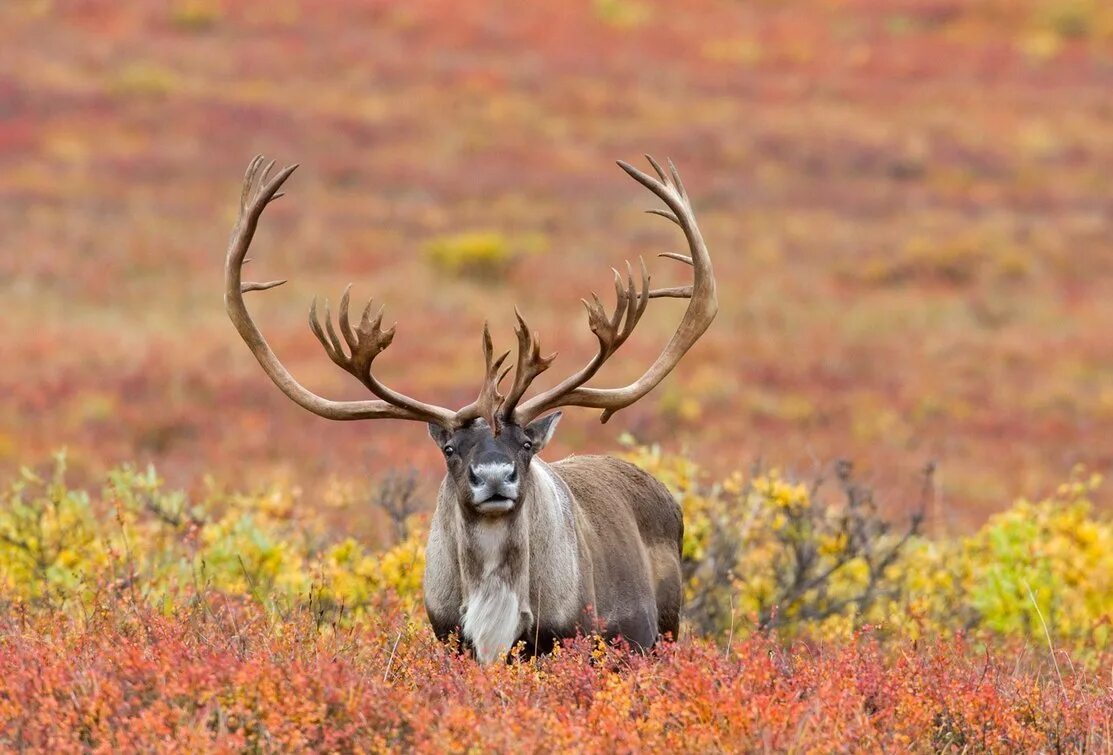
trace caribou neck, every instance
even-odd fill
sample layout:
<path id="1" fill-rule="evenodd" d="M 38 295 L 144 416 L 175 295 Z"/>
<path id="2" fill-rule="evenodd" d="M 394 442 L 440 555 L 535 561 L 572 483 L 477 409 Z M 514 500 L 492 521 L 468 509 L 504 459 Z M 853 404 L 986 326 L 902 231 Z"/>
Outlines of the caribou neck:
<path id="1" fill-rule="evenodd" d="M 459 505 L 456 512 L 458 557 L 462 589 L 461 628 L 466 639 L 472 643 L 481 662 L 488 663 L 505 654 L 519 637 L 535 628 L 534 621 L 555 625 L 565 625 L 575 621 L 581 606 L 581 567 L 573 499 L 569 489 L 547 464 L 536 458 L 531 462 L 520 508 L 510 514 L 493 518 L 467 516 Z"/>

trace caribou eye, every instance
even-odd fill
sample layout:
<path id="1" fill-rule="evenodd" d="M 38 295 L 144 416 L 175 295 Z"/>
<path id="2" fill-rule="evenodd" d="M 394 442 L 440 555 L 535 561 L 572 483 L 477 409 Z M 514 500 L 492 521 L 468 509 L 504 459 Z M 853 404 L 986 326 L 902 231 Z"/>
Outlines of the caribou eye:
<path id="1" fill-rule="evenodd" d="M 532 442 L 528 440 L 527 440 L 523 442 L 522 447 L 525 450 L 531 450 L 533 446 Z"/>
<path id="2" fill-rule="evenodd" d="M 452 445 L 448 445 L 443 448 L 443 452 L 446 457 L 450 457 L 455 453 L 455 449 Z"/>

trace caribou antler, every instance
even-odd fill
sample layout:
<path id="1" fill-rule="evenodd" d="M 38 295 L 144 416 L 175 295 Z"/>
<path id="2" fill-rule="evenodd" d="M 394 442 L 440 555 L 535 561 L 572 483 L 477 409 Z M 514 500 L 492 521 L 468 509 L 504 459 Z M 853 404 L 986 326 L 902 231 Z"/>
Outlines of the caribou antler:
<path id="1" fill-rule="evenodd" d="M 315 298 L 308 314 L 310 327 L 332 361 L 362 382 L 377 399 L 361 401 L 333 401 L 317 395 L 300 384 L 279 361 L 249 315 L 242 294 L 281 286 L 285 279 L 261 283 L 241 282 L 242 268 L 261 215 L 268 204 L 283 195 L 278 191 L 298 166 L 287 166 L 271 177 L 274 161 L 265 164 L 261 156 L 252 160 L 245 175 L 237 224 L 230 239 L 225 268 L 225 303 L 230 319 L 271 380 L 290 398 L 309 411 L 329 419 L 346 420 L 391 418 L 426 421 L 452 429 L 484 417 L 496 434 L 505 420 L 524 425 L 539 415 L 559 406 L 576 405 L 603 409 L 602 421 L 641 398 L 661 381 L 706 330 L 718 310 L 711 261 L 680 178 L 670 161 L 668 176 L 657 162 L 646 156 L 659 178 L 653 178 L 621 161 L 618 165 L 662 200 L 668 208 L 648 210 L 679 225 L 688 241 L 692 256 L 670 253 L 660 255 L 693 266 L 694 278 L 692 285 L 652 290 L 644 261 L 640 261 L 640 286 L 628 262 L 625 284 L 617 269 L 614 273 L 616 304 L 610 315 L 596 294 L 584 301 L 590 328 L 598 340 L 598 352 L 584 367 L 551 389 L 521 404 L 521 400 L 536 377 L 549 368 L 556 355 L 541 357 L 539 339 L 517 311 L 518 355 L 513 386 L 505 397 L 498 388 L 510 369 L 503 366 L 510 352 L 495 358 L 489 331 L 485 324 L 483 338 L 485 373 L 483 385 L 475 401 L 457 412 L 413 399 L 385 386 L 372 372 L 373 361 L 393 342 L 395 327 L 382 329 L 382 309 L 372 318 L 370 300 L 354 329 L 349 316 L 350 284 L 340 300 L 338 336 L 326 301 L 322 328 Z M 690 302 L 675 334 L 659 357 L 639 379 L 623 388 L 601 389 L 583 387 L 630 336 L 652 298 L 688 298 Z"/>
<path id="2" fill-rule="evenodd" d="M 384 307 L 380 307 L 373 320 L 370 315 L 374 300 L 367 301 L 358 326 L 353 330 L 349 315 L 349 300 L 351 283 L 341 297 L 338 315 L 339 326 L 350 355 L 345 352 L 333 326 L 327 300 L 325 304 L 325 331 L 318 320 L 316 296 L 312 302 L 309 315 L 309 326 L 332 361 L 355 377 L 369 389 L 372 394 L 390 405 L 408 413 L 404 418 L 423 420 L 429 422 L 442 423 L 444 418 L 454 414 L 449 410 L 421 402 L 394 391 L 380 382 L 371 371 L 373 360 L 392 343 L 396 329 L 395 325 L 384 331 L 381 326 Z"/>
<path id="3" fill-rule="evenodd" d="M 349 420 L 389 418 L 428 421 L 450 428 L 457 422 L 457 414 L 451 410 L 414 400 L 384 386 L 371 373 L 372 360 L 390 344 L 395 329 L 381 330 L 381 311 L 373 321 L 369 318 L 370 303 L 355 331 L 351 327 L 348 315 L 348 290 L 344 293 L 340 308 L 340 327 L 351 353 L 345 353 L 335 332 L 326 306 L 327 341 L 317 318 L 315 300 L 310 313 L 311 328 L 334 362 L 358 378 L 380 400 L 336 401 L 323 398 L 302 386 L 280 362 L 253 321 L 243 300 L 243 293 L 271 289 L 286 282 L 281 280 L 264 283 L 241 282 L 242 267 L 262 213 L 268 204 L 281 196 L 280 188 L 298 166 L 288 166 L 269 178 L 274 162 L 265 165 L 262 156 L 256 156 L 247 168 L 242 191 L 239 217 L 230 241 L 225 266 L 225 303 L 230 319 L 268 376 L 288 397 L 307 410 L 328 419 Z"/>
<path id="4" fill-rule="evenodd" d="M 511 417 L 516 406 L 535 378 L 550 367 L 557 354 L 554 353 L 547 357 L 540 356 L 540 342 L 536 333 L 531 331 L 519 311 L 515 308 L 517 323 L 515 330 L 518 342 L 517 360 L 513 385 L 501 408 L 500 414 L 504 417 Z"/>
<path id="5" fill-rule="evenodd" d="M 588 315 L 589 326 L 599 342 L 597 354 L 581 370 L 563 381 L 550 392 L 562 394 L 590 380 L 607 359 L 625 342 L 642 316 L 653 292 L 649 288 L 650 277 L 643 259 L 639 259 L 642 281 L 640 289 L 635 285 L 632 270 L 627 262 L 627 277 L 625 287 L 618 271 L 613 269 L 616 303 L 613 313 L 609 316 L 597 293 L 591 292 L 592 301 L 581 299 Z M 539 359 L 539 343 L 536 335 L 531 332 L 520 314 L 516 312 L 518 319 L 519 354 L 514 389 L 504 405 L 503 412 L 508 418 L 514 414 L 520 400 L 534 379 L 549 366 L 556 354 L 543 360 Z"/>
<path id="6" fill-rule="evenodd" d="M 505 398 L 497 388 L 511 368 L 501 368 L 510 352 L 506 351 L 496 359 L 493 355 L 493 346 L 488 326 L 485 322 L 483 333 L 483 349 L 485 361 L 485 375 L 483 384 L 476 400 L 456 413 L 455 422 L 459 427 L 481 417 L 486 420 L 496 436 L 500 431 L 498 414 Z"/>
<path id="7" fill-rule="evenodd" d="M 541 370 L 525 371 L 515 378 L 514 402 L 507 401 L 503 411 L 519 425 L 525 425 L 541 414 L 560 406 L 581 406 L 604 409 L 600 420 L 605 423 L 615 412 L 634 403 L 655 387 L 677 364 L 709 326 L 718 310 L 715 279 L 708 250 L 700 232 L 690 202 L 675 166 L 669 161 L 668 175 L 653 158 L 645 155 L 658 177 L 654 178 L 622 161 L 617 162 L 620 167 L 664 202 L 668 210 L 652 209 L 647 212 L 669 219 L 681 228 L 689 244 L 691 256 L 668 252 L 661 255 L 693 266 L 693 285 L 650 290 L 648 273 L 642 261 L 642 286 L 635 287 L 633 273 L 628 264 L 626 287 L 622 286 L 620 275 L 615 270 L 616 308 L 609 318 L 597 295 L 592 294 L 593 302 L 583 301 L 588 313 L 589 326 L 599 341 L 597 353 L 583 368 L 551 389 L 532 398 L 519 406 L 517 400 Z M 637 324 L 651 298 L 688 298 L 689 305 L 674 335 L 658 358 L 640 378 L 625 387 L 612 389 L 588 388 L 584 386 L 625 341 Z M 519 363 L 522 363 L 523 343 L 520 335 Z M 520 378 L 526 383 L 519 392 L 518 383 Z M 520 330 L 526 328 L 519 315 Z M 531 334 L 529 343 L 531 347 L 536 340 Z"/>

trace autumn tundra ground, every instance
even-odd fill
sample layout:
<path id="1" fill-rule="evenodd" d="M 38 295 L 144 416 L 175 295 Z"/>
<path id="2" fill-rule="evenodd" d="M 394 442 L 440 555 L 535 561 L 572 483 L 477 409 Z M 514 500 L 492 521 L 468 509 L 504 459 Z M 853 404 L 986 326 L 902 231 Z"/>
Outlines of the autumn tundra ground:
<path id="1" fill-rule="evenodd" d="M 1113 10 L 1102 0 L 799 0 L 475 2 L 29 0 L 0 5 L 0 748 L 45 750 L 185 749 L 795 750 L 1088 751 L 1113 749 L 1111 486 L 1100 481 L 1113 467 Z M 464 405 L 478 389 L 482 322 L 510 347 L 515 303 L 559 357 L 541 387 L 578 366 L 595 348 L 578 299 L 610 288 L 610 269 L 643 255 L 660 284 L 682 283 L 687 271 L 656 256 L 681 242 L 613 160 L 668 155 L 681 167 L 716 265 L 722 311 L 712 328 L 663 386 L 603 426 L 590 411 L 568 411 L 549 455 L 621 452 L 661 476 L 685 506 L 688 613 L 683 640 L 645 658 L 583 638 L 554 658 L 484 671 L 433 643 L 420 615 L 421 538 L 442 462 L 420 426 L 325 422 L 293 406 L 267 381 L 229 324 L 221 303 L 221 267 L 245 166 L 258 153 L 302 165 L 264 223 L 253 254 L 258 277 L 290 279 L 250 303 L 276 350 L 301 380 L 328 396 L 361 398 L 361 388 L 327 360 L 304 322 L 313 295 L 376 297 L 400 327 L 381 369 L 393 385 L 438 404 Z M 657 300 L 604 380 L 640 375 L 675 326 L 682 304 Z"/>

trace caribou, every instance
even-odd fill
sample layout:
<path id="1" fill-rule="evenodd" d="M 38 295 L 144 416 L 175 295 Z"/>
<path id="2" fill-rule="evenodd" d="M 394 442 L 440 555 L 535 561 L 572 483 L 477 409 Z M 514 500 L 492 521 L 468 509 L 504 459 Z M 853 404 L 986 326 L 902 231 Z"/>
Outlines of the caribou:
<path id="1" fill-rule="evenodd" d="M 242 267 L 264 209 L 278 197 L 297 164 L 272 172 L 276 163 L 257 157 L 250 163 L 243 183 L 239 213 L 225 260 L 225 303 L 229 318 L 268 377 L 294 403 L 323 418 L 340 421 L 392 419 L 424 421 L 448 468 L 441 484 L 426 547 L 424 601 L 432 630 L 442 641 L 454 636 L 484 665 L 506 658 L 519 642 L 527 655 L 548 652 L 558 640 L 594 630 L 643 650 L 679 633 L 682 602 L 681 553 L 683 522 L 680 507 L 661 482 L 631 464 L 610 456 L 573 456 L 548 464 L 537 457 L 554 435 L 563 407 L 602 409 L 601 422 L 645 396 L 669 374 L 711 324 L 718 307 L 712 263 L 680 175 L 670 160 L 665 168 L 646 155 L 655 177 L 619 160 L 619 166 L 666 205 L 647 211 L 679 225 L 691 254 L 661 253 L 693 269 L 690 285 L 654 289 L 643 259 L 638 280 L 628 262 L 625 279 L 614 270 L 615 306 L 610 311 L 595 294 L 583 301 L 598 348 L 585 365 L 549 389 L 526 398 L 532 382 L 550 367 L 556 355 L 542 356 L 539 338 L 516 309 L 517 360 L 509 365 L 510 350 L 496 357 L 488 327 L 482 333 L 485 374 L 476 399 L 458 411 L 422 402 L 388 387 L 372 371 L 374 361 L 394 340 L 395 327 L 383 328 L 383 308 L 373 315 L 370 301 L 354 326 L 349 315 L 350 284 L 339 301 L 338 334 L 326 300 L 322 325 L 315 298 L 309 310 L 309 326 L 331 360 L 365 386 L 375 398 L 340 402 L 316 395 L 298 382 L 277 358 L 248 312 L 243 294 L 274 288 L 286 281 L 242 282 Z M 654 298 L 688 299 L 687 307 L 673 336 L 644 374 L 623 388 L 599 388 L 586 385 L 627 340 Z M 512 369 L 515 375 L 505 395 L 500 388 Z"/>

